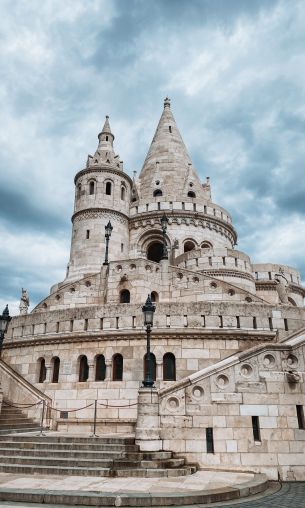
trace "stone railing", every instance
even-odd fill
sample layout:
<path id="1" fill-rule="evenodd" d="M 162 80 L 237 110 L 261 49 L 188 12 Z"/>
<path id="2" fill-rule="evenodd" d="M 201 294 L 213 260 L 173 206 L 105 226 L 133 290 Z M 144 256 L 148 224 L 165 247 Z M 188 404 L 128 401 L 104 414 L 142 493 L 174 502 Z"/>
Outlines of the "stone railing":
<path id="1" fill-rule="evenodd" d="M 1 397 L 6 399 L 11 403 L 17 406 L 30 418 L 37 422 L 40 422 L 42 410 L 43 406 L 48 407 L 52 407 L 52 399 L 31 384 L 22 376 L 10 367 L 7 363 L 0 359 L 0 408 L 1 406 Z M 50 411 L 45 415 L 52 428 L 51 414 Z"/>

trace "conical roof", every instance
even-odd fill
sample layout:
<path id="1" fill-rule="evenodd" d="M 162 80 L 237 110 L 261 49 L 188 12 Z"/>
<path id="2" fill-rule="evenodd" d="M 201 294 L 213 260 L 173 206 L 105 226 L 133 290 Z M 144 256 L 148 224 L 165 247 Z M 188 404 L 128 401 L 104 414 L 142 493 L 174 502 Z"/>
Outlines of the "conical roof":
<path id="1" fill-rule="evenodd" d="M 184 201 L 184 197 L 187 198 L 188 191 L 192 189 L 196 195 L 202 193 L 202 186 L 195 170 L 193 169 L 191 160 L 177 126 L 170 107 L 170 101 L 167 97 L 164 101 L 164 109 L 148 152 L 139 176 L 140 192 L 140 200 L 147 200 L 153 197 L 154 191 L 160 189 L 163 196 L 173 201 L 178 200 Z"/>

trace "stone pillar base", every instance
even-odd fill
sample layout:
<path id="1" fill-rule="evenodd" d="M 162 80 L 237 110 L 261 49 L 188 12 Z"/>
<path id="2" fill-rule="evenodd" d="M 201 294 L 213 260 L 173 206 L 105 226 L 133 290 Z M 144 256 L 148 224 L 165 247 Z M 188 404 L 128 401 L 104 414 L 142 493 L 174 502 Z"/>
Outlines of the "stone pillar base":
<path id="1" fill-rule="evenodd" d="M 139 445 L 140 451 L 158 451 L 162 450 L 162 441 L 160 438 L 160 427 L 159 404 L 159 398 L 157 388 L 147 388 L 143 387 L 139 389 L 138 396 L 138 411 L 135 435 L 136 444 Z"/>

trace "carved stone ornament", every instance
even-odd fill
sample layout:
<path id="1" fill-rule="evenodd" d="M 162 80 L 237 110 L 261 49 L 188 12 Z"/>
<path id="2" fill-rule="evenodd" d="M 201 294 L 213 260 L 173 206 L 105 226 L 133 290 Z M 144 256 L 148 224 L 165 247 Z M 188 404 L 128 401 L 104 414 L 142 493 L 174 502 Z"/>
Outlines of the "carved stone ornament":
<path id="1" fill-rule="evenodd" d="M 286 373 L 286 378 L 289 384 L 290 383 L 295 384 L 300 382 L 301 380 L 301 375 L 296 371 L 291 370 L 287 372 Z"/>

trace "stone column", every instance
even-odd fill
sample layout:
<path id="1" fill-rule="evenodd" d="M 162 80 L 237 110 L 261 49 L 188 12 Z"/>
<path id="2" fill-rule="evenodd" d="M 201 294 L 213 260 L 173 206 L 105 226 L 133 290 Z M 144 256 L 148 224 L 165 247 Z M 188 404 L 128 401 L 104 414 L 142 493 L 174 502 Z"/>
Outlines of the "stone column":
<path id="1" fill-rule="evenodd" d="M 156 380 L 159 381 L 163 380 L 163 362 L 162 360 L 160 361 L 156 361 Z"/>
<path id="2" fill-rule="evenodd" d="M 89 382 L 95 381 L 95 364 L 94 362 L 90 362 L 90 364 L 88 361 L 89 372 L 88 379 Z"/>
<path id="3" fill-rule="evenodd" d="M 112 375 L 112 360 L 105 360 L 106 368 L 105 382 L 106 381 L 111 381 Z"/>
<path id="4" fill-rule="evenodd" d="M 51 364 L 45 364 L 46 374 L 45 382 L 52 382 L 53 365 Z"/>
<path id="5" fill-rule="evenodd" d="M 157 451 L 162 450 L 162 441 L 160 438 L 160 427 L 159 404 L 159 396 L 156 388 L 152 388 L 140 387 L 138 394 L 138 410 L 135 434 L 135 440 L 141 451 Z"/>

